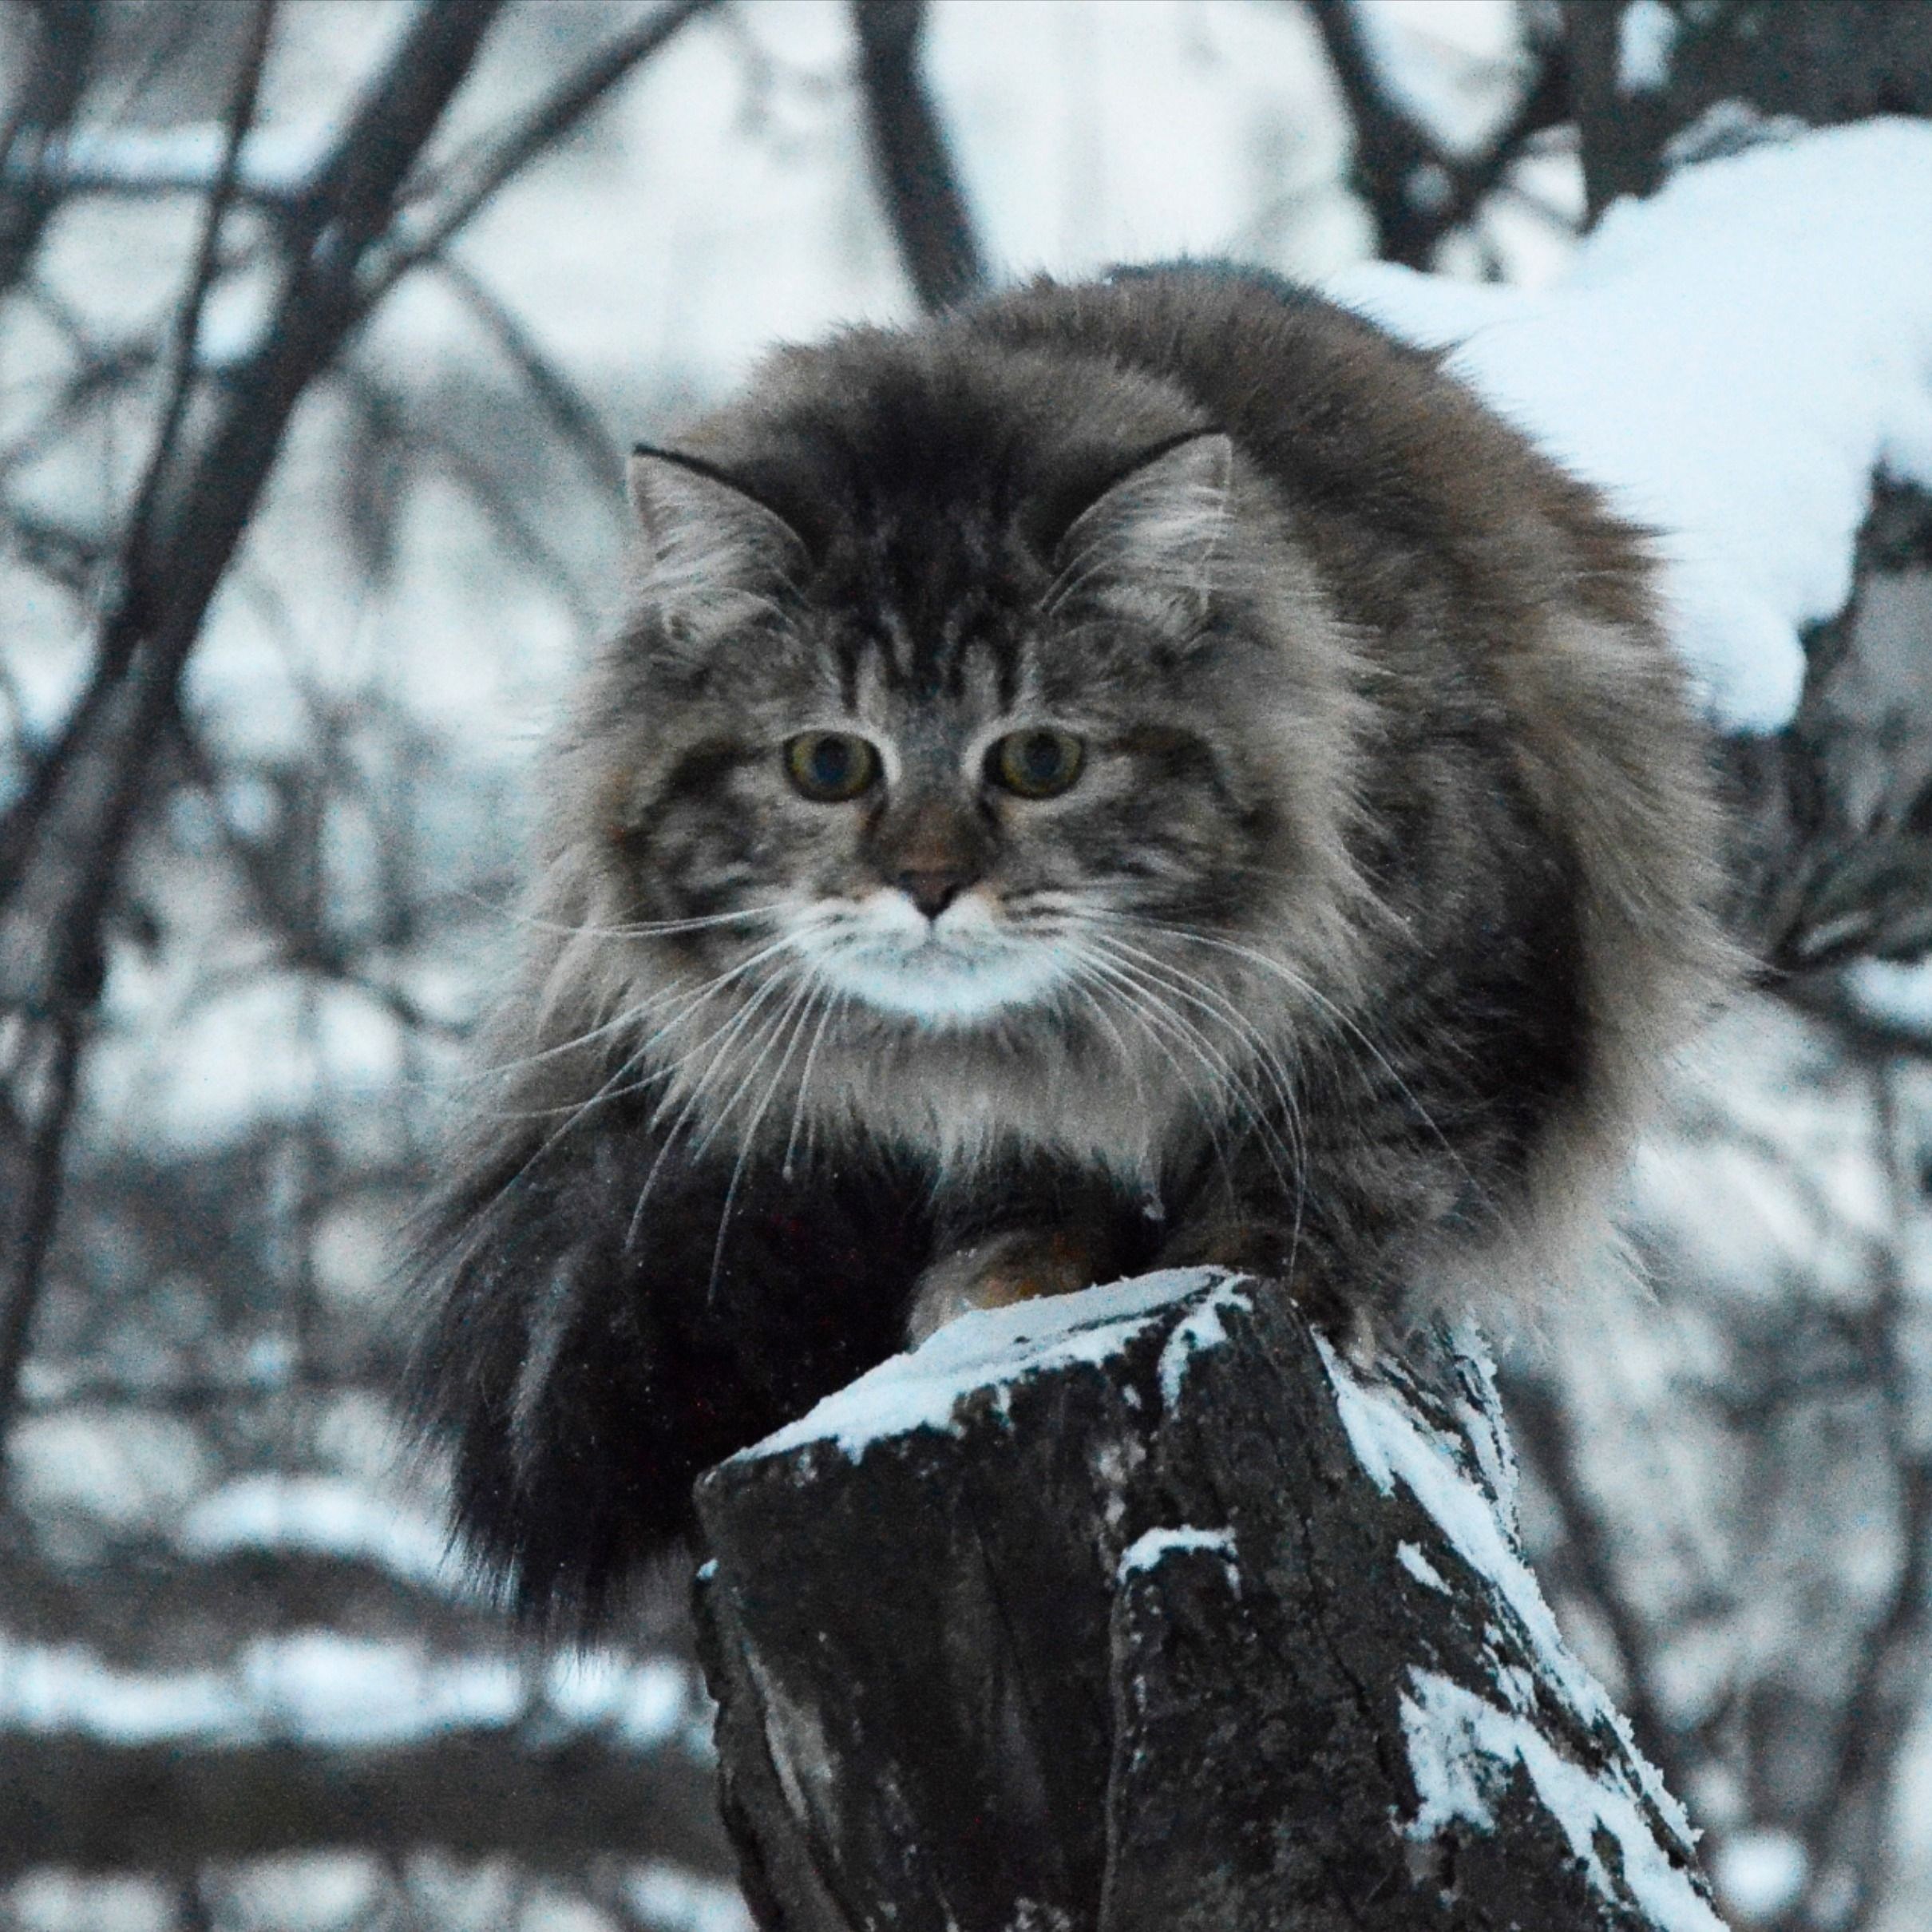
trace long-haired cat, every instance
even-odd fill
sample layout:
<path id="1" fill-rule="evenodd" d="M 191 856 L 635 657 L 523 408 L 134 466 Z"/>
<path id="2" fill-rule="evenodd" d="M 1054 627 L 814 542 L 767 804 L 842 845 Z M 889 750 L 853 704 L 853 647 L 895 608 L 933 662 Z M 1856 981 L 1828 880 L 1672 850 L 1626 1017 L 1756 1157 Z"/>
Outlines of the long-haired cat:
<path id="1" fill-rule="evenodd" d="M 1682 1036 L 1711 984 L 1715 825 L 1702 749 L 1637 536 L 1423 355 L 1318 299 L 1262 277 L 1186 267 L 1024 289 L 905 332 L 861 329 L 768 361 L 741 400 L 632 465 L 641 540 L 629 622 L 590 667 L 555 754 L 524 972 L 494 1028 L 501 1087 L 454 1147 L 424 1263 L 433 1313 L 418 1363 L 420 1411 L 453 1447 L 459 1520 L 478 1559 L 526 1616 L 583 1625 L 686 1522 L 694 1475 L 960 1310 L 1190 1260 L 1271 1276 L 1333 1329 L 1393 1336 L 1417 1308 L 1524 1292 L 1574 1270 L 1661 1055 Z"/>

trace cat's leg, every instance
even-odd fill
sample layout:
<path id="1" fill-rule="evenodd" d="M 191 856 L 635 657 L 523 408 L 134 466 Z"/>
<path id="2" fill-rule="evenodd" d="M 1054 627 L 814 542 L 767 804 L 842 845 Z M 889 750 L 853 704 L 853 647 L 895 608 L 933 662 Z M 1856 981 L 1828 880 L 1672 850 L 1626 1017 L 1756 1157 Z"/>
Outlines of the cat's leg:
<path id="1" fill-rule="evenodd" d="M 1113 1186 L 1103 1182 L 1063 1180 L 1027 1189 L 1028 1198 L 1005 1198 L 999 1219 L 949 1221 L 942 1217 L 933 1259 L 918 1279 L 907 1312 L 905 1338 L 914 1346 L 945 1324 L 972 1310 L 1002 1307 L 1036 1298 L 1073 1293 L 1129 1272 L 1146 1257 L 1132 1237 L 1134 1214 Z"/>
<path id="2" fill-rule="evenodd" d="M 1107 1277 L 1103 1248 L 1081 1231 L 1063 1229 L 1013 1228 L 944 1253 L 923 1272 L 917 1285 L 906 1320 L 907 1340 L 914 1346 L 959 1316 L 975 1309 L 1004 1307 L 1031 1299 L 1076 1292 Z"/>
<path id="3" fill-rule="evenodd" d="M 1309 1321 L 1352 1353 L 1372 1356 L 1392 1305 L 1388 1269 L 1391 1230 L 1373 1190 L 1359 1184 L 1374 1168 L 1374 1155 L 1360 1142 L 1340 1151 L 1304 1147 L 1300 1169 L 1291 1182 L 1265 1148 L 1251 1143 L 1203 1163 L 1190 1186 L 1178 1186 L 1167 1230 L 1154 1258 L 1158 1267 L 1214 1266 L 1279 1285 Z"/>
<path id="4" fill-rule="evenodd" d="M 1384 1298 L 1365 1280 L 1352 1273 L 1325 1242 L 1312 1240 L 1290 1219 L 1233 1209 L 1179 1225 L 1159 1250 L 1156 1265 L 1163 1267 L 1214 1266 L 1280 1285 L 1308 1320 L 1355 1357 L 1365 1360 L 1374 1355 L 1381 1336 L 1379 1310 Z"/>

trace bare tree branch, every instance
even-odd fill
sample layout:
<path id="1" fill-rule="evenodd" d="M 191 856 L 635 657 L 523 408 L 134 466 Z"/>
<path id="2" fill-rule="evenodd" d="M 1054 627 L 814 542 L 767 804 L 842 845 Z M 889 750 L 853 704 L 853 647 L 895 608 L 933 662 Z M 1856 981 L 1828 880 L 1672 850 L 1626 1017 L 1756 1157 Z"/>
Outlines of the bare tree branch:
<path id="1" fill-rule="evenodd" d="M 358 299 L 366 310 L 410 268 L 439 255 L 457 234 L 513 177 L 549 148 L 604 99 L 623 79 L 668 42 L 687 23 L 716 6 L 719 0 L 666 0 L 666 4 L 598 50 L 529 109 L 512 127 L 449 168 L 453 181 L 418 223 L 400 222 L 397 232 L 367 264 L 362 278 Z"/>
<path id="2" fill-rule="evenodd" d="M 207 196 L 196 256 L 178 307 L 170 353 L 166 403 L 129 523 L 126 548 L 130 557 L 145 554 L 158 499 L 174 467 L 178 438 L 196 382 L 197 345 L 204 311 L 218 269 L 221 230 L 235 195 L 243 146 L 252 124 L 278 0 L 255 0 L 224 126 L 224 145 L 215 180 Z"/>
<path id="3" fill-rule="evenodd" d="M 1451 153 L 1388 89 L 1363 29 L 1356 0 L 1305 0 L 1341 93 L 1354 136 L 1350 178 L 1374 225 L 1377 257 L 1426 270 L 1443 238 L 1471 220 L 1536 133 L 1565 121 L 1570 115 L 1568 69 L 1561 40 L 1545 36 L 1532 41 L 1533 70 L 1514 109 L 1483 148 L 1467 156 Z"/>
<path id="4" fill-rule="evenodd" d="M 597 1854 L 667 1859 L 719 1878 L 732 1870 L 715 1811 L 712 1769 L 678 1747 L 643 1754 L 580 1730 L 546 1744 L 540 1725 L 449 1729 L 425 1742 L 360 1748 L 291 1740 L 287 1743 L 119 1745 L 80 1733 L 6 1736 L 8 1776 L 0 1782 L 0 1880 L 49 1864 L 87 1873 L 142 1871 L 341 1848 L 438 1851 L 462 1858 L 510 1855 L 535 1871 L 569 1874 Z"/>
<path id="5" fill-rule="evenodd" d="M 44 1063 L 38 1069 L 14 1065 L 2 1067 L 9 1087 L 18 1087 L 23 1071 L 32 1083 L 22 1103 L 10 1107 L 8 1114 L 19 1121 L 22 1144 L 0 1145 L 0 1182 L 6 1188 L 7 1206 L 0 1209 L 0 1232 L 9 1292 L 0 1304 L 0 1443 L 12 1418 L 58 1208 L 61 1165 L 76 1096 L 81 1044 L 81 1021 L 72 1009 L 55 1011 L 38 1040 L 17 1034 L 13 1044 L 17 1054 L 37 1054 Z"/>
<path id="6" fill-rule="evenodd" d="M 852 19 L 859 47 L 859 79 L 873 176 L 906 273 L 923 307 L 932 311 L 964 299 L 985 286 L 985 268 L 940 123 L 920 70 L 920 53 L 925 21 L 925 0 L 852 0 Z"/>
<path id="7" fill-rule="evenodd" d="M 46 223 L 60 202 L 61 183 L 57 172 L 47 165 L 50 152 L 77 110 L 93 57 L 101 21 L 100 0 L 41 0 L 34 63 L 0 137 L 0 295 L 13 288 L 30 261 Z"/>
<path id="8" fill-rule="evenodd" d="M 501 0 L 424 6 L 358 109 L 323 175 L 331 192 L 312 200 L 293 239 L 303 251 L 290 266 L 270 329 L 223 397 L 223 407 L 172 496 L 149 524 L 141 550 L 123 544 L 121 588 L 101 628 L 93 676 L 58 741 L 0 825 L 0 861 L 9 883 L 0 899 L 0 1000 L 28 1029 L 52 1025 L 57 1056 L 78 1055 L 81 1027 L 100 994 L 105 924 L 125 848 L 183 671 L 206 612 L 257 503 L 296 405 L 363 313 L 354 291 L 357 268 L 390 218 L 403 181 L 472 64 Z M 75 1075 L 52 1081 L 49 1104 L 30 1106 L 31 1205 L 0 1262 L 0 1440 L 10 1421 L 44 1269 Z"/>
<path id="9" fill-rule="evenodd" d="M 1350 178 L 1374 223 L 1377 256 L 1418 268 L 1427 267 L 1442 231 L 1439 217 L 1451 189 L 1439 145 L 1388 92 L 1372 57 L 1352 0 L 1306 0 L 1346 105 L 1353 136 Z"/>
<path id="10" fill-rule="evenodd" d="M 446 253 L 437 257 L 434 267 L 494 341 L 501 353 L 523 379 L 566 445 L 576 451 L 593 480 L 600 486 L 613 491 L 622 478 L 622 451 L 607 431 L 595 407 L 570 378 L 547 356 L 534 337 L 486 285 L 455 257 Z"/>

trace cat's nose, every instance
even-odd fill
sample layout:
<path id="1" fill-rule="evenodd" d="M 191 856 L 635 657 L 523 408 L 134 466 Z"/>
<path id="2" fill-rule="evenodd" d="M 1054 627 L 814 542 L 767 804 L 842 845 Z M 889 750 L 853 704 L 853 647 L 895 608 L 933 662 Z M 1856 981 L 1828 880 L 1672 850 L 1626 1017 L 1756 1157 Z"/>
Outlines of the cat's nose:
<path id="1" fill-rule="evenodd" d="M 915 907 L 928 919 L 936 920 L 959 895 L 969 879 L 964 869 L 948 868 L 935 869 L 905 869 L 897 873 L 893 883 L 911 900 Z"/>

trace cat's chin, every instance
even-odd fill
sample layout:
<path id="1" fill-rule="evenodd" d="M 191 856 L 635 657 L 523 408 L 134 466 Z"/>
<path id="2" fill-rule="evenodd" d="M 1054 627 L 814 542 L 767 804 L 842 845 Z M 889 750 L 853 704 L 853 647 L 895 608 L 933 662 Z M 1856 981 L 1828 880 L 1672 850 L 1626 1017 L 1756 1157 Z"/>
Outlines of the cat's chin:
<path id="1" fill-rule="evenodd" d="M 1066 985 L 1065 972 L 1045 948 L 1003 948 L 994 952 L 964 952 L 928 944 L 909 951 L 856 949 L 815 962 L 819 977 L 865 1012 L 936 1031 L 961 1031 L 993 1023 L 1048 1004 Z"/>

